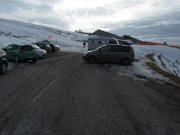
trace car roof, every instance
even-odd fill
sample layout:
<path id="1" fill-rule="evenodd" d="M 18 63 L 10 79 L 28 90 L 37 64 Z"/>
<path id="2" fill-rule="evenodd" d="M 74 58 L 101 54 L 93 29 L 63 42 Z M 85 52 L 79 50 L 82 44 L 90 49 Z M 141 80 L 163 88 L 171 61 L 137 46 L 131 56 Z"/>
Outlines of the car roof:
<path id="1" fill-rule="evenodd" d="M 129 45 L 124 45 L 120 44 L 122 45 L 111 45 L 109 46 L 114 46 L 117 47 L 115 46 L 126 47 L 132 47 Z"/>
<path id="2" fill-rule="evenodd" d="M 10 44 L 7 46 L 14 45 L 19 46 L 23 46 L 25 44 Z"/>

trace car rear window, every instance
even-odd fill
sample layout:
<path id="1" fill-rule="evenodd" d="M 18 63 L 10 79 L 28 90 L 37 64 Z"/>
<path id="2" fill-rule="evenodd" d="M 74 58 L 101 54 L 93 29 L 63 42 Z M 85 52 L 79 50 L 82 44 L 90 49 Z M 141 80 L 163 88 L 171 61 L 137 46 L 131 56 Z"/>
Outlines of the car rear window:
<path id="1" fill-rule="evenodd" d="M 120 44 L 125 45 L 129 45 L 131 44 L 125 41 L 119 40 L 118 40 Z"/>

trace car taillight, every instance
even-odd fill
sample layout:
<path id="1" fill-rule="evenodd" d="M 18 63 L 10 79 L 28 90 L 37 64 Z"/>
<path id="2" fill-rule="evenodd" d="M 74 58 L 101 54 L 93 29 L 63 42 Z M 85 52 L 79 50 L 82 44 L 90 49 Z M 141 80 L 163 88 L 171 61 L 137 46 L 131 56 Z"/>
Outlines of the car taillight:
<path id="1" fill-rule="evenodd" d="M 36 52 L 34 53 L 38 55 L 39 53 L 39 51 L 38 50 L 33 51 Z"/>
<path id="2" fill-rule="evenodd" d="M 19 50 L 21 51 L 18 53 L 23 54 L 23 50 Z"/>

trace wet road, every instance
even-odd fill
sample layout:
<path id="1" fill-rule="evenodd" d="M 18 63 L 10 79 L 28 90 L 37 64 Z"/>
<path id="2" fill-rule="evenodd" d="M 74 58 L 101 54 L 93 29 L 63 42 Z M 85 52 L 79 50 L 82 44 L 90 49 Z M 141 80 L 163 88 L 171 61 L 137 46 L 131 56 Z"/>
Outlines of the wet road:
<path id="1" fill-rule="evenodd" d="M 132 78 L 121 76 L 114 72 L 109 72 L 103 65 L 97 64 L 92 64 L 84 63 L 81 58 L 83 54 L 67 53 L 43 60 L 34 65 L 28 65 L 9 72 L 6 76 L 0 76 L 0 134 L 3 135 L 180 135 L 180 88 L 165 84 L 161 84 L 151 81 L 141 81 L 132 79 Z"/>

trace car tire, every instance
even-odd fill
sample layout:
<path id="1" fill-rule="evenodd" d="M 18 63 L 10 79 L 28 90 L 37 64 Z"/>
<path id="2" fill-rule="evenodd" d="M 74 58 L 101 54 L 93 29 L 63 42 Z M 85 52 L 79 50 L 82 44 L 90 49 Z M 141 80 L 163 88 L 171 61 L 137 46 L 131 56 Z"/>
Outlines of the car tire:
<path id="1" fill-rule="evenodd" d="M 3 75 L 7 73 L 7 69 L 8 67 L 6 63 L 2 63 L 0 69 L 0 74 Z"/>
<path id="2" fill-rule="evenodd" d="M 122 61 L 123 65 L 127 66 L 131 65 L 131 62 L 129 58 L 124 58 Z"/>
<path id="3" fill-rule="evenodd" d="M 91 63 L 96 63 L 97 62 L 97 58 L 94 56 L 92 56 L 87 60 Z"/>
<path id="4" fill-rule="evenodd" d="M 32 59 L 32 63 L 35 64 L 37 61 L 37 59 Z"/>
<path id="5" fill-rule="evenodd" d="M 19 58 L 20 57 L 16 56 L 15 55 L 14 60 L 17 64 L 18 63 L 20 62 Z"/>

